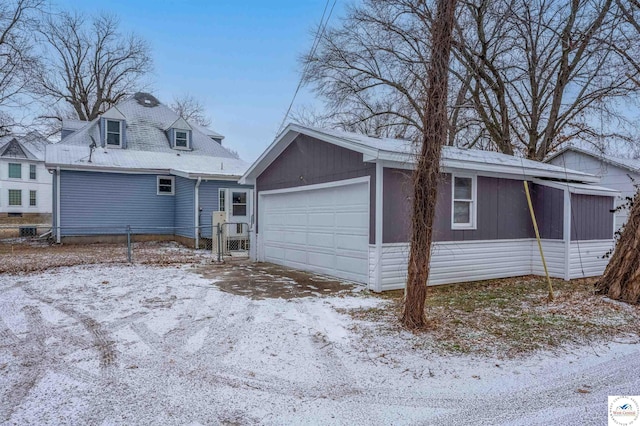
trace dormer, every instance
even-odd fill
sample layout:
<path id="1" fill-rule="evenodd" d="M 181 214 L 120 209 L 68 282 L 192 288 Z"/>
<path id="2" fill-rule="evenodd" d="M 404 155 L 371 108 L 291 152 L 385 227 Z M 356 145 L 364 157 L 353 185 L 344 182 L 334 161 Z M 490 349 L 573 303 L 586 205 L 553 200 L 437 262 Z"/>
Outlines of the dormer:
<path id="1" fill-rule="evenodd" d="M 124 115 L 114 106 L 104 113 L 100 118 L 100 124 L 101 146 L 108 148 L 126 148 L 126 120 Z"/>
<path id="2" fill-rule="evenodd" d="M 182 118 L 177 119 L 166 131 L 169 142 L 172 149 L 181 150 L 192 150 L 192 127 Z"/>

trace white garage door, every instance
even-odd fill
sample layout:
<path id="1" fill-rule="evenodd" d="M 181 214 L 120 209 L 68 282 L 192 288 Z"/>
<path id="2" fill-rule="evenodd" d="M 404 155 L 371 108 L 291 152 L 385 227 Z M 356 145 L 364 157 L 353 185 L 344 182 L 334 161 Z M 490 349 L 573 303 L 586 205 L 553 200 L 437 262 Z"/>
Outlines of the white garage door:
<path id="1" fill-rule="evenodd" d="M 260 215 L 259 230 L 262 247 L 261 252 L 265 261 L 295 268 L 329 275 L 364 283 L 368 282 L 369 204 L 368 182 L 355 183 L 327 188 L 261 195 L 259 202 Z"/>

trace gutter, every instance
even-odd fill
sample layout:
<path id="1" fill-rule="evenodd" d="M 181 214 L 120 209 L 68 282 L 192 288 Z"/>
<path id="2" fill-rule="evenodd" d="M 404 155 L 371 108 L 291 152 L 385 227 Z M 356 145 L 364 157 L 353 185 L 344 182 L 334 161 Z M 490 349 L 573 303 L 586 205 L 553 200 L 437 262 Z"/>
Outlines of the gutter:
<path id="1" fill-rule="evenodd" d="M 195 249 L 198 249 L 199 245 L 199 235 L 200 231 L 199 226 L 199 209 L 200 211 L 199 202 L 199 188 L 201 181 L 201 177 L 198 177 L 197 181 L 195 185 L 194 193 L 195 205 L 195 216 L 194 220 L 195 228 Z"/>

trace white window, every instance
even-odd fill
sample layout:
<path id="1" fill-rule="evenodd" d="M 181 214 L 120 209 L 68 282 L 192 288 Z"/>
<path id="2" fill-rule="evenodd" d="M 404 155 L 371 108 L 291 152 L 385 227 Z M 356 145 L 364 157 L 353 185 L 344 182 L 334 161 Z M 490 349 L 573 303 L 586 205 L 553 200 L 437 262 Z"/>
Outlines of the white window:
<path id="1" fill-rule="evenodd" d="M 22 191 L 20 190 L 15 190 L 9 189 L 8 192 L 8 205 L 11 206 L 21 206 L 22 204 Z"/>
<path id="2" fill-rule="evenodd" d="M 226 204 L 225 203 L 225 199 L 226 189 L 219 188 L 219 200 L 218 211 L 226 211 L 225 208 Z"/>
<path id="3" fill-rule="evenodd" d="M 452 175 L 452 229 L 476 229 L 476 176 L 460 176 Z"/>
<path id="4" fill-rule="evenodd" d="M 188 149 L 189 145 L 188 137 L 188 133 L 187 131 L 179 130 L 175 130 L 174 133 L 174 147 L 177 148 Z"/>
<path id="5" fill-rule="evenodd" d="M 106 124 L 106 145 L 110 147 L 120 147 L 122 140 L 121 121 L 113 120 L 105 120 Z"/>
<path id="6" fill-rule="evenodd" d="M 9 163 L 8 166 L 8 178 L 15 179 L 20 179 L 22 178 L 21 171 L 22 167 L 21 163 Z"/>
<path id="7" fill-rule="evenodd" d="M 30 164 L 29 167 L 30 176 L 28 177 L 32 180 L 36 180 L 37 178 L 36 165 L 34 164 Z"/>
<path id="8" fill-rule="evenodd" d="M 29 206 L 33 207 L 37 206 L 37 192 L 34 190 L 30 190 L 29 193 Z"/>
<path id="9" fill-rule="evenodd" d="M 157 176 L 157 195 L 174 195 L 174 176 Z"/>
<path id="10" fill-rule="evenodd" d="M 232 216 L 247 216 L 247 192 L 243 191 L 244 192 L 232 192 Z"/>

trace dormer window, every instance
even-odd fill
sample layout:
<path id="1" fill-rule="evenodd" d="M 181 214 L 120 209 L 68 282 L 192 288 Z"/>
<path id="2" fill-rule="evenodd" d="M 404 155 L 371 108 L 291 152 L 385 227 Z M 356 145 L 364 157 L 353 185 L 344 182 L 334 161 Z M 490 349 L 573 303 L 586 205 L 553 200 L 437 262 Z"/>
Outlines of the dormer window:
<path id="1" fill-rule="evenodd" d="M 109 147 L 122 147 L 122 122 L 115 120 L 110 120 L 106 119 L 106 145 Z"/>
<path id="2" fill-rule="evenodd" d="M 187 131 L 182 130 L 178 130 L 176 129 L 174 133 L 174 147 L 178 149 L 182 148 L 183 149 L 188 149 L 189 147 L 189 135 Z"/>

